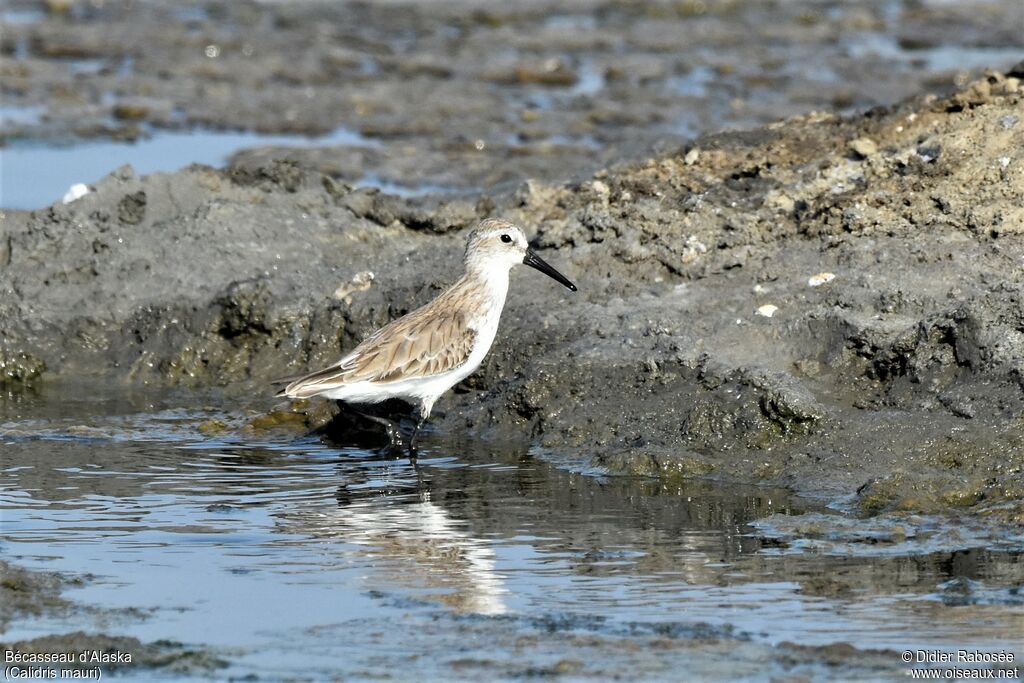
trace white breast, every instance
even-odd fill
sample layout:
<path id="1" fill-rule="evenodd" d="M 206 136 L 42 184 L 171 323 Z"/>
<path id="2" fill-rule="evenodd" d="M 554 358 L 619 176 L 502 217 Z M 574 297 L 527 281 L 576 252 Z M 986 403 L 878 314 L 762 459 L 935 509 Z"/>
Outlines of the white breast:
<path id="1" fill-rule="evenodd" d="M 499 324 L 504 301 L 504 296 L 500 302 L 494 302 L 485 315 L 481 317 L 477 324 L 470 327 L 476 331 L 476 338 L 471 352 L 465 363 L 453 370 L 428 377 L 408 380 L 394 384 L 408 384 L 406 397 L 417 399 L 430 406 L 441 395 L 470 375 L 480 366 L 493 344 Z"/>

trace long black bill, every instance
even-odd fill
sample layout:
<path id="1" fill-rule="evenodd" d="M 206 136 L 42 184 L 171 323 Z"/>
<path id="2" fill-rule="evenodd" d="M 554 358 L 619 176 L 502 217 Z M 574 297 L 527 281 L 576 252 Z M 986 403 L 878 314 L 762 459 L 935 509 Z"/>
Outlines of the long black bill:
<path id="1" fill-rule="evenodd" d="M 524 258 L 523 263 L 549 276 L 560 283 L 573 292 L 577 291 L 577 287 L 569 280 L 537 255 L 533 250 L 528 248 Z"/>

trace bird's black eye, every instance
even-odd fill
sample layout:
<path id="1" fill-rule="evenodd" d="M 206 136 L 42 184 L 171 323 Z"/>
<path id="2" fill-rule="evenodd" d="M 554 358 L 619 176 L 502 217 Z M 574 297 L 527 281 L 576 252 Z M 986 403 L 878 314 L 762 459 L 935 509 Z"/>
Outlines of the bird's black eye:
<path id="1" fill-rule="evenodd" d="M 510 235 L 506 234 L 502 234 L 500 237 L 501 241 L 505 243 L 511 243 L 512 239 Z"/>

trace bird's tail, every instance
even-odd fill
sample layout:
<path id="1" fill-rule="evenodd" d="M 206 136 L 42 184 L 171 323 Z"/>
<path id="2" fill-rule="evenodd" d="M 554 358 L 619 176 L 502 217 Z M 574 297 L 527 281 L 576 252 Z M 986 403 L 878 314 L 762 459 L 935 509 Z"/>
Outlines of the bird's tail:
<path id="1" fill-rule="evenodd" d="M 279 378 L 270 381 L 269 384 L 273 387 L 284 386 L 286 387 L 297 380 L 305 376 L 303 375 L 295 375 L 291 376 Z M 288 395 L 284 389 L 276 393 L 274 397 L 287 397 Z"/>

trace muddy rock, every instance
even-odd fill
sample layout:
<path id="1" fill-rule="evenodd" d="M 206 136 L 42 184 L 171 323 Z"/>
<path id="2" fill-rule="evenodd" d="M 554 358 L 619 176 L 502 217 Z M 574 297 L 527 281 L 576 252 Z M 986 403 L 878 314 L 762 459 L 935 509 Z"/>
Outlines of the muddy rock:
<path id="1" fill-rule="evenodd" d="M 55 573 L 35 572 L 0 561 L 0 632 L 5 631 L 9 623 L 14 619 L 28 615 L 63 614 L 71 610 L 73 604 L 63 598 L 61 594 L 69 580 Z"/>

